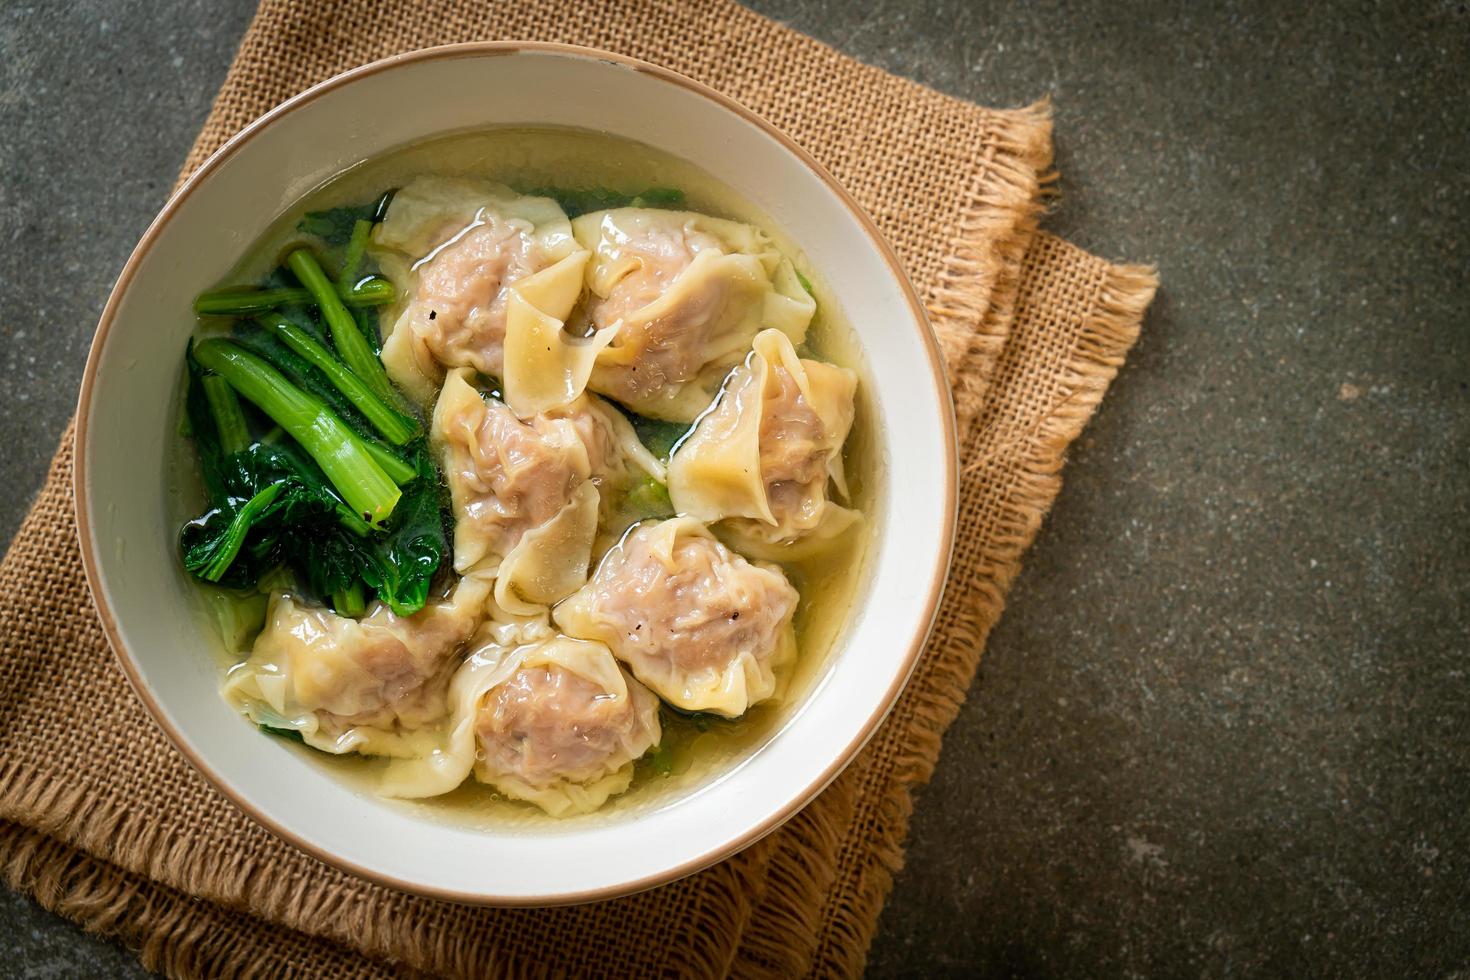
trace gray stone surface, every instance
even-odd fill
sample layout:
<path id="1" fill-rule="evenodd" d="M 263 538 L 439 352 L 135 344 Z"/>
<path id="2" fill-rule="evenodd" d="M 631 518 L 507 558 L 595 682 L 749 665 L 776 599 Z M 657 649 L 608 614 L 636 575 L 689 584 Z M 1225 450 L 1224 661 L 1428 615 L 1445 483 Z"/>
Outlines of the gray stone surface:
<path id="1" fill-rule="evenodd" d="M 931 785 L 920 793 L 909 850 L 872 951 L 872 976 L 979 973 L 1024 976 L 1194 975 L 1451 976 L 1470 968 L 1470 694 L 1465 659 L 1470 643 L 1470 138 L 1470 19 L 1462 2 L 1351 5 L 1108 3 L 847 3 L 761 0 L 754 6 L 870 62 L 976 101 L 1012 105 L 1053 94 L 1063 195 L 1049 226 L 1109 256 L 1158 262 L 1165 285 L 1138 349 L 1068 464 L 1065 488 L 1015 590 Z M 0 364 L 1 478 L 0 537 L 13 533 L 67 416 L 97 310 L 126 253 L 163 197 L 245 25 L 249 4 L 159 1 L 0 10 Z M 128 958 L 13 895 L 0 901 L 0 974 L 130 976 Z"/>

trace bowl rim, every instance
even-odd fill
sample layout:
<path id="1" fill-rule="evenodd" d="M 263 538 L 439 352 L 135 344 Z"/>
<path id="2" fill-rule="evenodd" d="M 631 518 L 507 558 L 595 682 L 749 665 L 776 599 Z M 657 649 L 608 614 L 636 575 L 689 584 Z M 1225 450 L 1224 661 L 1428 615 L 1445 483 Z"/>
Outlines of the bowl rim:
<path id="1" fill-rule="evenodd" d="M 651 62 L 595 48 L 552 42 L 518 41 L 475 41 L 436 46 L 400 53 L 339 73 L 285 100 L 243 127 L 201 163 L 166 201 L 128 257 L 103 307 L 84 369 L 76 411 L 72 485 L 78 538 L 85 578 L 105 636 L 124 675 L 153 720 L 192 767 L 248 817 L 281 840 L 332 867 L 369 882 L 416 895 L 468 905 L 538 907 L 586 903 L 633 894 L 684 878 L 734 855 L 780 827 L 819 795 L 855 758 L 893 708 L 907 684 L 932 633 L 953 556 L 957 520 L 958 458 L 953 400 L 942 350 L 921 300 L 893 250 L 870 217 L 823 165 L 801 146 L 756 112 L 702 82 Z M 783 146 L 827 188 L 854 219 L 902 289 L 941 402 L 945 476 L 942 547 L 933 567 L 923 616 L 915 623 L 912 638 L 882 702 L 838 755 L 801 792 L 741 834 L 681 864 L 611 886 L 544 896 L 502 896 L 482 891 L 461 891 L 401 878 L 353 862 L 268 817 L 191 746 L 161 708 L 122 638 L 105 594 L 93 538 L 87 484 L 89 424 L 93 392 L 104 347 L 119 308 L 143 260 L 180 205 L 247 142 L 285 116 L 324 95 L 360 79 L 410 64 L 447 59 L 508 56 L 527 53 L 545 54 L 611 63 L 686 89 L 744 120 Z"/>

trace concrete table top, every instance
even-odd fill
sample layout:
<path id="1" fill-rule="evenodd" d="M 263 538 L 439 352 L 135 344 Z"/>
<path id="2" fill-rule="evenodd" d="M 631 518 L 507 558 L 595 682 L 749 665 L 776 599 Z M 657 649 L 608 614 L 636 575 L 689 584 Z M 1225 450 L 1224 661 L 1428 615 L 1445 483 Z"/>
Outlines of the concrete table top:
<path id="1" fill-rule="evenodd" d="M 1158 263 L 1164 284 L 1140 344 L 1067 466 L 1065 487 L 1015 588 L 931 784 L 919 794 L 908 851 L 871 954 L 872 976 L 976 973 L 1027 976 L 1203 975 L 1460 976 L 1470 960 L 1470 272 L 1470 13 L 1456 0 L 1384 5 L 1125 3 L 758 0 L 755 7 L 869 62 L 979 103 L 1010 106 L 1053 95 L 1062 196 L 1047 226 L 1106 256 Z M 250 17 L 251 0 L 84 0 L 0 9 L 0 417 L 0 540 L 18 527 L 69 413 L 97 313 L 126 255 L 164 198 Z M 0 888 L 0 973 L 16 976 L 145 976 L 132 956 Z"/>

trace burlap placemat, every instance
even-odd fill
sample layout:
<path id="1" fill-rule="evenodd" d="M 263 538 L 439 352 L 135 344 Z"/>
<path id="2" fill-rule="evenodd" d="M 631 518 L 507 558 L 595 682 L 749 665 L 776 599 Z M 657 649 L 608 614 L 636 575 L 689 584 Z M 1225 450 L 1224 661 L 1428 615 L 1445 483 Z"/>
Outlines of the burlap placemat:
<path id="1" fill-rule="evenodd" d="M 1051 155 L 1046 106 L 1016 111 L 987 111 L 882 73 L 723 0 L 693 3 L 483 4 L 473 0 L 341 1 L 302 5 L 268 0 L 258 12 L 185 169 L 186 173 L 235 130 L 293 93 L 340 70 L 402 50 L 459 40 L 522 38 L 586 43 L 657 61 L 713 85 L 772 119 L 830 167 L 888 234 L 928 304 L 955 379 L 962 448 L 961 527 L 955 563 L 934 638 L 898 707 L 856 764 L 783 829 L 717 867 L 652 892 L 598 905 L 548 910 L 471 909 L 384 890 L 327 868 L 271 837 L 211 790 L 153 726 L 115 666 L 95 618 L 81 573 L 70 494 L 71 432 L 67 433 L 42 493 L 0 566 L 0 862 L 8 882 L 58 912 L 138 948 L 145 964 L 174 976 L 376 976 L 418 971 L 449 975 L 851 974 L 859 971 L 901 851 L 913 786 L 927 779 L 1024 551 L 1056 493 L 1065 449 L 1091 415 L 1132 342 L 1155 285 L 1151 270 L 1108 264 L 1034 228 Z"/>

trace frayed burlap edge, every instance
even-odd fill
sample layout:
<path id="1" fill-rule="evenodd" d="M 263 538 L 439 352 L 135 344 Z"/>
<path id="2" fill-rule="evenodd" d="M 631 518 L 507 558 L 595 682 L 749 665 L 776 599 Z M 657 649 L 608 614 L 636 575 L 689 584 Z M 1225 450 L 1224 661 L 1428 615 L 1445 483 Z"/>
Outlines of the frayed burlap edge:
<path id="1" fill-rule="evenodd" d="M 1023 262 L 1044 209 L 1045 189 L 1052 181 L 1052 118 L 1049 98 L 1015 112 L 1015 122 L 984 148 L 973 186 L 958 217 L 942 275 L 928 303 L 929 316 L 945 353 L 955 403 L 958 443 L 967 447 L 1015 316 Z M 743 937 L 733 971 L 740 976 L 789 976 L 805 972 L 817 948 L 822 909 L 837 872 L 837 856 L 852 815 L 858 784 L 850 778 L 840 778 L 780 831 L 768 873 L 768 888 Z"/>
<path id="2" fill-rule="evenodd" d="M 980 164 L 965 203 L 959 211 L 940 278 L 927 302 L 928 313 L 945 355 L 955 403 L 958 444 L 965 446 L 971 424 L 981 410 L 997 362 L 1014 319 L 1014 304 L 1022 263 L 1045 206 L 1043 189 L 1055 180 L 1052 164 L 1052 111 L 1049 97 L 1010 113 L 1011 119 L 981 151 Z"/>
<path id="3" fill-rule="evenodd" d="M 933 654 L 935 672 L 926 685 L 910 685 L 916 705 L 887 785 L 878 795 L 879 807 L 872 832 L 860 843 L 870 854 L 866 865 L 852 870 L 856 881 L 846 902 L 834 900 L 846 889 L 834 888 L 820 921 L 826 925 L 808 969 L 813 976 L 854 976 L 861 973 L 882 907 L 904 858 L 903 845 L 913 807 L 913 790 L 930 780 L 939 756 L 943 734 L 957 715 L 978 666 L 986 638 L 1003 610 L 1005 594 L 1021 567 L 1021 557 L 1034 538 L 1060 488 L 1066 450 L 1092 416 L 1140 332 L 1142 317 L 1158 286 L 1154 268 L 1143 266 L 1108 266 L 1102 262 L 1094 313 L 1082 326 L 1060 376 L 1058 390 L 1065 394 L 1027 435 L 1028 446 L 995 531 L 982 550 L 972 577 L 959 567 L 951 574 L 950 589 L 958 589 L 956 623 Z M 977 462 L 1003 448 L 983 446 L 989 429 L 983 414 L 961 456 Z"/>
<path id="4" fill-rule="evenodd" d="M 208 971 L 178 970 L 177 976 L 250 975 L 209 959 L 209 950 L 193 951 L 191 936 L 203 935 L 182 920 L 148 918 L 166 933 L 157 937 L 117 925 L 113 905 L 123 881 L 149 880 L 162 890 L 188 892 L 182 901 L 207 903 L 236 913 L 280 936 L 289 932 L 303 940 L 350 947 L 367 962 L 395 960 L 403 966 L 439 976 L 550 977 L 546 966 L 498 955 L 484 956 L 472 937 L 435 929 L 425 920 L 406 921 L 374 903 L 358 902 L 351 890 L 314 887 L 310 880 L 262 873 L 259 862 L 230 852 L 202 855 L 144 812 L 130 810 L 95 793 L 85 781 L 64 780 L 9 764 L 0 764 L 0 821 L 12 821 L 60 843 L 44 848 L 28 848 L 17 858 L 17 840 L 0 833 L 0 865 L 21 860 L 25 873 L 8 874 L 11 885 L 34 895 L 43 905 L 64 904 L 56 909 L 89 931 L 112 935 L 145 955 L 156 941 L 176 963 L 211 963 Z M 692 909 L 687 936 L 669 944 L 669 973 L 680 976 L 717 976 L 729 973 L 741 930 L 766 887 L 764 874 L 774 842 L 771 837 L 702 873 L 721 879 L 706 891 L 707 901 L 729 901 L 725 915 L 709 916 Z M 31 883 L 65 881 L 64 899 L 48 903 Z M 76 875 L 76 868 L 96 864 L 113 868 L 115 874 Z"/>
<path id="5" fill-rule="evenodd" d="M 297 966 L 304 959 L 330 964 L 330 971 L 317 977 L 389 978 L 406 976 L 404 969 L 369 962 L 350 950 L 297 933 L 284 931 L 262 949 L 249 942 L 262 926 L 253 917 L 201 901 L 92 857 L 46 835 L 9 822 L 0 822 L 0 877 L 10 888 L 29 894 L 41 907 L 79 923 L 87 932 L 118 941 L 136 954 L 143 967 L 172 978 L 215 976 L 270 978 L 302 976 Z"/>

